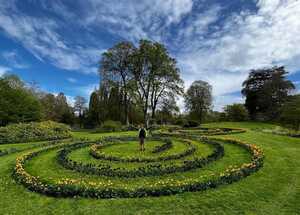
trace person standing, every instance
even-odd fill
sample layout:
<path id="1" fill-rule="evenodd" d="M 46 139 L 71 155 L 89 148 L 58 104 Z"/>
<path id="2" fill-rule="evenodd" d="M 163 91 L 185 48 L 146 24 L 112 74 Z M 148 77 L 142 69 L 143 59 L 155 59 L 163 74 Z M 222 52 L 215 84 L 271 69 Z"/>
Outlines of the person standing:
<path id="1" fill-rule="evenodd" d="M 141 126 L 140 124 L 139 134 L 138 134 L 140 146 L 140 151 L 145 151 L 145 147 L 144 147 L 146 135 L 146 128 L 145 130 L 143 123 Z"/>

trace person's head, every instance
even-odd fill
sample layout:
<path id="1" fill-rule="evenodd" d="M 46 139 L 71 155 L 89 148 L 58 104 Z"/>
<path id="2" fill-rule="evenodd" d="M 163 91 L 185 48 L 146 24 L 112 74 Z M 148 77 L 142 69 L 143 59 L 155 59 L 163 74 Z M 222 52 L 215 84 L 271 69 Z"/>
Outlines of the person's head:
<path id="1" fill-rule="evenodd" d="M 140 128 L 144 128 L 144 124 L 140 124 Z"/>

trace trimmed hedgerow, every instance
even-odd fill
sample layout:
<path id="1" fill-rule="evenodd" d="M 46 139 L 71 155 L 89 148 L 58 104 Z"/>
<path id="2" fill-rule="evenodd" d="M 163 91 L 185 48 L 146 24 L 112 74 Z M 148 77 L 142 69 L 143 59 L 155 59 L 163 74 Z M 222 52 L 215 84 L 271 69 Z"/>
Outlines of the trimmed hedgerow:
<path id="1" fill-rule="evenodd" d="M 113 168 L 109 165 L 105 165 L 101 164 L 98 165 L 94 164 L 86 164 L 79 162 L 74 161 L 68 158 L 68 154 L 73 150 L 86 146 L 88 144 L 77 144 L 71 145 L 66 147 L 58 153 L 57 158 L 58 162 L 64 167 L 68 169 L 88 174 L 100 175 L 114 177 L 133 177 L 150 176 L 168 174 L 178 172 L 182 172 L 197 168 L 201 168 L 211 162 L 216 160 L 220 158 L 224 155 L 224 148 L 220 144 L 211 141 L 205 140 L 205 144 L 206 143 L 214 146 L 214 151 L 208 156 L 204 158 L 194 158 L 191 160 L 185 160 L 178 164 L 165 165 L 164 163 L 158 163 L 147 165 L 130 170 L 123 168 Z"/>
<path id="2" fill-rule="evenodd" d="M 70 138 L 71 136 L 71 131 L 70 127 L 64 124 L 54 122 L 50 121 L 46 121 L 44 122 L 36 122 L 26 123 L 12 124 L 5 127 L 0 127 L 0 144 L 11 143 L 31 142 L 36 141 L 57 140 L 61 139 Z"/>
<path id="3" fill-rule="evenodd" d="M 219 174 L 212 175 L 210 179 L 204 181 L 196 180 L 177 180 L 163 181 L 162 183 L 158 182 L 156 186 L 142 186 L 135 189 L 131 189 L 125 186 L 122 188 L 114 188 L 110 182 L 98 184 L 95 182 L 84 182 L 80 179 L 64 179 L 57 183 L 51 183 L 41 180 L 37 177 L 33 176 L 26 172 L 24 165 L 30 160 L 41 153 L 54 149 L 55 147 L 51 147 L 35 152 L 23 155 L 17 158 L 15 168 L 13 174 L 14 179 L 32 191 L 51 196 L 58 197 L 73 197 L 77 196 L 95 198 L 128 198 L 152 196 L 157 196 L 170 195 L 189 191 L 191 192 L 204 190 L 217 187 L 224 184 L 229 184 L 242 179 L 259 170 L 263 165 L 264 156 L 261 150 L 257 146 L 248 144 L 234 139 L 211 139 L 209 140 L 224 141 L 228 141 L 233 144 L 237 144 L 249 151 L 252 156 L 251 162 L 243 164 L 240 166 L 234 166 Z"/>
<path id="4" fill-rule="evenodd" d="M 118 141 L 123 140 L 121 141 L 132 140 L 135 138 L 126 137 L 122 138 L 123 139 L 110 137 L 108 138 L 104 138 L 101 142 L 101 144 L 96 144 L 92 145 L 89 152 L 91 156 L 97 159 L 112 161 L 127 162 L 158 162 L 170 160 L 179 159 L 185 157 L 194 153 L 196 149 L 196 147 L 188 141 L 187 140 L 183 140 L 183 142 L 187 145 L 187 149 L 184 151 L 180 153 L 157 157 L 149 158 L 131 157 L 123 158 L 110 155 L 107 155 L 100 150 L 103 149 L 101 148 L 110 146 L 112 144 L 118 144 Z M 148 140 L 160 140 L 165 142 L 168 140 L 166 139 L 162 139 L 158 136 L 154 136 L 156 137 L 148 138 Z"/>

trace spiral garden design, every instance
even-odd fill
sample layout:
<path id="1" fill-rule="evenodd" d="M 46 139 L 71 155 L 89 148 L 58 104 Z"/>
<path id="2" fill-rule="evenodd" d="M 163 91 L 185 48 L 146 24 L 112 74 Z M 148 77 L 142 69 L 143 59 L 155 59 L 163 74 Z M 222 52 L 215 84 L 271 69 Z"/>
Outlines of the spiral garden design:
<path id="1" fill-rule="evenodd" d="M 237 129 L 197 129 L 189 130 L 184 129 L 172 131 L 155 131 L 152 136 L 146 139 L 146 152 L 139 152 L 138 147 L 138 140 L 134 137 L 104 137 L 96 141 L 80 140 L 67 141 L 54 144 L 45 144 L 21 155 L 16 160 L 16 164 L 12 176 L 15 180 L 31 191 L 54 197 L 73 197 L 104 198 L 129 198 L 170 195 L 186 192 L 200 191 L 239 181 L 257 171 L 263 166 L 264 153 L 256 146 L 231 138 L 212 137 L 209 135 L 226 134 L 245 131 Z M 46 168 L 48 171 L 39 171 Z"/>

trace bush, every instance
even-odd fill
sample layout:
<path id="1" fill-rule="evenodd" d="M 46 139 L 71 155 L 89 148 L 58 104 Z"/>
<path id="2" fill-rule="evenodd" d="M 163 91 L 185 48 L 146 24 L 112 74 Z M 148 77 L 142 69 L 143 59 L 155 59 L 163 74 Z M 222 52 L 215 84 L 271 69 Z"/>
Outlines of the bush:
<path id="1" fill-rule="evenodd" d="M 294 129 L 299 131 L 300 129 L 300 95 L 296 95 L 294 96 L 290 96 L 285 104 L 283 105 L 281 114 L 280 119 L 283 124 L 288 126 Z"/>
<path id="2" fill-rule="evenodd" d="M 102 127 L 97 128 L 95 132 L 98 133 L 108 132 L 112 132 L 121 131 L 122 130 L 122 126 L 121 122 L 117 121 L 108 120 L 104 122 L 101 126 Z"/>
<path id="3" fill-rule="evenodd" d="M 182 126 L 186 124 L 187 122 L 187 120 L 183 119 L 177 119 L 174 124 L 177 125 Z"/>
<path id="4" fill-rule="evenodd" d="M 248 112 L 244 105 L 245 104 L 233 104 L 231 105 L 227 105 L 224 110 L 226 115 L 227 120 L 232 121 L 246 121 L 248 118 Z"/>
<path id="5" fill-rule="evenodd" d="M 199 122 L 193 120 L 189 120 L 182 126 L 186 128 L 197 127 L 199 126 Z"/>
<path id="6" fill-rule="evenodd" d="M 126 125 L 122 126 L 122 130 L 125 131 L 137 131 L 138 129 L 138 127 L 137 127 L 132 124 L 128 125 Z"/>
<path id="7" fill-rule="evenodd" d="M 71 131 L 70 127 L 64 124 L 54 122 L 50 121 L 43 122 L 36 122 L 26 123 L 12 124 L 5 127 L 0 127 L 0 144 L 11 143 L 30 142 L 34 141 L 55 140 L 67 138 L 71 137 Z"/>

